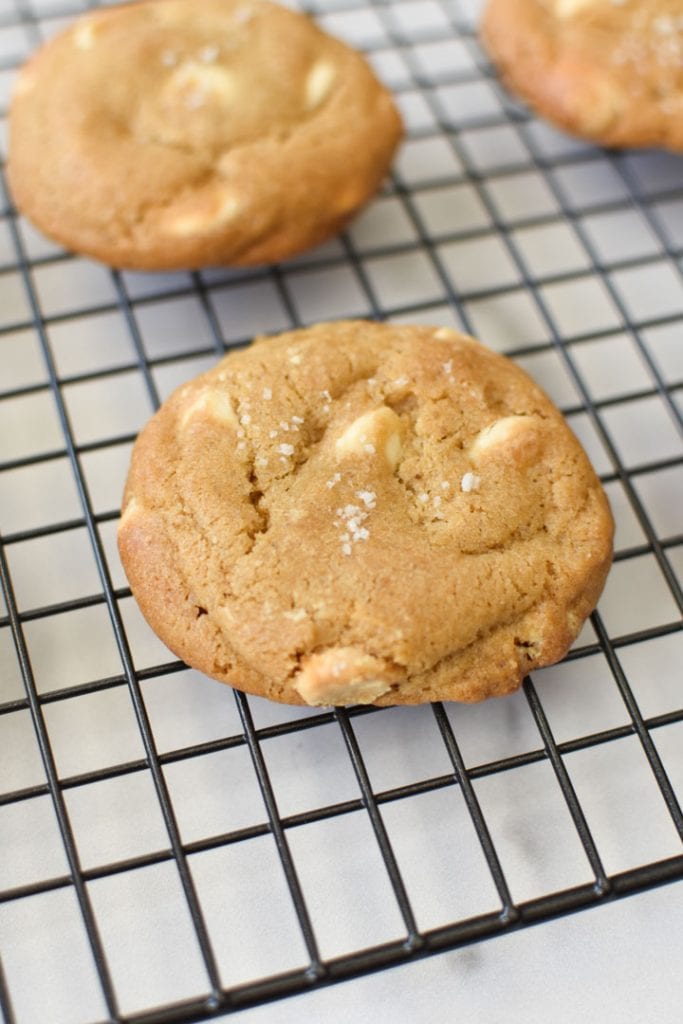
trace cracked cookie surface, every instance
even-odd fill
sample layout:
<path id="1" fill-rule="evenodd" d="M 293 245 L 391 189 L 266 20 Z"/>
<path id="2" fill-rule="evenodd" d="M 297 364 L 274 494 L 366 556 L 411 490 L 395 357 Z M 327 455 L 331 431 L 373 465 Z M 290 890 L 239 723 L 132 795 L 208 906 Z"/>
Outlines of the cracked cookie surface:
<path id="1" fill-rule="evenodd" d="M 392 98 L 359 54 L 323 32 L 304 16 L 263 0 L 150 0 L 90 13 L 45 46 L 23 67 L 16 83 L 10 113 L 9 179 L 17 206 L 47 234 L 68 247 L 119 267 L 163 269 L 220 264 L 241 265 L 277 261 L 321 242 L 337 232 L 380 186 L 403 130 Z"/>
<path id="2" fill-rule="evenodd" d="M 604 493 L 581 447 L 552 403 L 519 368 L 471 339 L 449 329 L 393 326 L 351 321 L 326 324 L 257 341 L 175 392 L 146 426 L 135 445 L 119 529 L 119 550 L 134 594 L 151 626 L 176 654 L 201 671 L 247 691 L 279 701 L 317 705 L 365 703 L 396 704 L 448 699 L 470 701 L 514 691 L 528 671 L 562 658 L 599 597 L 611 559 L 612 521 Z"/>
<path id="3" fill-rule="evenodd" d="M 541 114 L 572 133 L 611 147 L 656 146 L 683 151 L 683 12 L 679 0 L 488 0 L 482 24 L 482 40 L 509 87 L 528 101 Z"/>

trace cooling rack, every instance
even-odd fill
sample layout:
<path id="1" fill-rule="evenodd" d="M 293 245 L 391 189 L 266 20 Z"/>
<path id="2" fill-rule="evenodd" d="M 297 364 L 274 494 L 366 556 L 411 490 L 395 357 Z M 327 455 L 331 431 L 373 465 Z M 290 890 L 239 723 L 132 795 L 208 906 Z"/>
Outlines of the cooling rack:
<path id="1" fill-rule="evenodd" d="M 408 135 L 384 191 L 342 237 L 294 261 L 267 269 L 154 275 L 117 273 L 68 254 L 44 239 L 0 196 L 0 1012 L 6 1023 L 194 1022 L 508 932 L 683 878 L 683 639 L 682 635 L 683 159 L 653 152 L 610 154 L 566 138 L 513 102 L 503 91 L 476 41 L 477 3 L 469 0 L 331 1 L 305 5 L 323 26 L 364 51 L 403 109 Z M 114 538 L 123 479 L 135 432 L 171 389 L 255 335 L 343 315 L 461 326 L 523 365 L 550 393 L 582 440 L 607 489 L 617 520 L 616 559 L 604 596 L 564 663 L 529 677 L 517 696 L 475 707 L 321 710 L 285 708 L 235 693 L 180 665 L 149 631 L 136 609 L 117 559 Z M 0 7 L 0 97 L 5 111 L 16 67 L 37 44 L 90 5 L 84 0 L 2 0 Z"/>

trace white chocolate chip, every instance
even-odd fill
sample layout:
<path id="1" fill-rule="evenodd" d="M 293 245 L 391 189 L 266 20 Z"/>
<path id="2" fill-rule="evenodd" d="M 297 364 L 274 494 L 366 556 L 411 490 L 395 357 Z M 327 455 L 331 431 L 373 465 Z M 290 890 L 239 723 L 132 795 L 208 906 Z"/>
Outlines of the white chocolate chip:
<path id="1" fill-rule="evenodd" d="M 385 453 L 390 466 L 395 469 L 400 461 L 402 450 L 400 435 L 397 433 L 391 433 L 387 439 L 385 445 Z"/>
<path id="2" fill-rule="evenodd" d="M 183 430 L 192 419 L 202 417 L 210 419 L 221 424 L 230 426 L 237 431 L 239 427 L 238 419 L 229 397 L 225 392 L 207 388 L 201 392 L 194 402 L 185 410 L 180 419 L 180 426 Z"/>
<path id="3" fill-rule="evenodd" d="M 553 0 L 553 6 L 556 16 L 562 19 L 568 19 L 575 16 L 585 9 L 596 6 L 595 0 Z"/>
<path id="4" fill-rule="evenodd" d="M 225 189 L 206 199 L 201 196 L 195 199 L 195 206 L 189 205 L 186 210 L 170 207 L 163 217 L 161 226 L 165 233 L 178 237 L 187 237 L 219 230 L 231 221 L 240 211 L 242 204 L 238 196 L 231 190 Z"/>
<path id="5" fill-rule="evenodd" d="M 328 95 L 337 76 L 337 71 L 334 65 L 326 61 L 318 61 L 310 70 L 307 77 L 305 87 L 305 104 L 307 109 L 311 110 L 319 106 Z"/>
<path id="6" fill-rule="evenodd" d="M 76 24 L 73 33 L 74 43 L 77 49 L 84 51 L 88 51 L 93 49 L 95 42 L 95 27 L 92 21 L 86 20 Z"/>
<path id="7" fill-rule="evenodd" d="M 469 448 L 468 454 L 475 464 L 481 459 L 498 450 L 502 450 L 537 431 L 537 418 L 533 416 L 511 415 L 496 421 L 482 430 L 474 439 Z"/>
<path id="8" fill-rule="evenodd" d="M 237 89 L 234 77 L 226 68 L 213 64 L 199 63 L 190 60 L 185 62 L 170 75 L 163 89 L 163 99 L 168 103 L 176 105 L 181 103 L 187 106 L 199 107 L 205 104 L 219 105 L 225 107 L 232 103 Z"/>
<path id="9" fill-rule="evenodd" d="M 391 683 L 398 680 L 398 674 L 383 660 L 352 647 L 340 647 L 314 654 L 307 659 L 302 669 L 295 678 L 294 687 L 306 703 L 312 706 L 320 706 L 356 704 L 370 704 L 391 688 Z"/>
<path id="10" fill-rule="evenodd" d="M 388 406 L 382 406 L 361 416 L 350 424 L 336 442 L 336 453 L 341 457 L 365 453 L 371 455 L 381 451 L 392 470 L 397 467 L 402 452 L 400 433 L 401 425 L 398 416 Z"/>

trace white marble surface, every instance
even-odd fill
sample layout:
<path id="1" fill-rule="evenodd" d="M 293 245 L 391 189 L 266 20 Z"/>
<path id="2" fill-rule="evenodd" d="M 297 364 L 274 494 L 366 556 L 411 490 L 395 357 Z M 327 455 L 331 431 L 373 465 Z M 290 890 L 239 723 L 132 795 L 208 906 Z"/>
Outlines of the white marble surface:
<path id="1" fill-rule="evenodd" d="M 683 997 L 683 977 L 680 966 L 683 943 L 683 882 L 482 943 L 287 1000 L 224 1017 L 245 1024 L 297 1024 L 307 1020 L 322 1024 L 435 1024 L 458 1020 L 471 1024 L 575 1024 L 579 1021 L 613 1024 L 679 1024 Z"/>

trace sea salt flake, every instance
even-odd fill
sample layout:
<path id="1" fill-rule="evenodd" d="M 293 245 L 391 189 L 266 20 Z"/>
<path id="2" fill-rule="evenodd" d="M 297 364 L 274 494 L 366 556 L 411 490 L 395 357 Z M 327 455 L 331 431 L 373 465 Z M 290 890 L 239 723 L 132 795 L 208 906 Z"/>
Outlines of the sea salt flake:
<path id="1" fill-rule="evenodd" d="M 427 503 L 429 499 L 429 495 L 425 492 L 422 493 L 418 495 L 418 500 L 422 503 Z"/>
<path id="2" fill-rule="evenodd" d="M 220 53 L 219 47 L 215 45 L 208 45 L 199 50 L 199 58 L 204 63 L 212 63 L 216 61 Z"/>
<path id="3" fill-rule="evenodd" d="M 284 456 L 288 457 L 293 455 L 295 450 L 293 445 L 289 444 L 280 444 L 278 447 L 278 451 Z"/>
<path id="4" fill-rule="evenodd" d="M 270 431 L 269 432 L 269 437 L 273 440 L 276 436 L 277 438 L 278 431 L 276 430 L 272 430 Z"/>
<path id="5" fill-rule="evenodd" d="M 352 547 L 350 543 L 344 543 L 342 546 L 342 550 L 343 554 L 348 556 L 351 555 L 352 549 Z"/>
<path id="6" fill-rule="evenodd" d="M 302 417 L 296 416 L 292 416 L 292 423 L 295 424 L 300 425 L 304 423 L 304 419 Z"/>
<path id="7" fill-rule="evenodd" d="M 262 398 L 268 401 L 272 399 L 272 393 L 273 395 L 272 389 L 268 387 L 264 387 L 262 393 Z"/>
<path id="8" fill-rule="evenodd" d="M 365 443 L 363 447 L 364 452 L 368 454 L 375 454 L 376 450 L 374 445 L 369 443 Z"/>
<path id="9" fill-rule="evenodd" d="M 185 99 L 185 105 L 188 109 L 192 110 L 201 108 L 205 104 L 206 98 L 205 94 L 199 91 L 195 91 L 188 94 Z"/>
<path id="10" fill-rule="evenodd" d="M 366 508 L 374 508 L 375 504 L 376 496 L 375 492 L 368 490 L 361 490 L 356 492 L 356 496 L 362 501 Z"/>
<path id="11" fill-rule="evenodd" d="M 246 24 L 255 18 L 255 13 L 249 5 L 243 5 L 234 12 L 233 19 L 234 23 L 238 25 Z"/>

